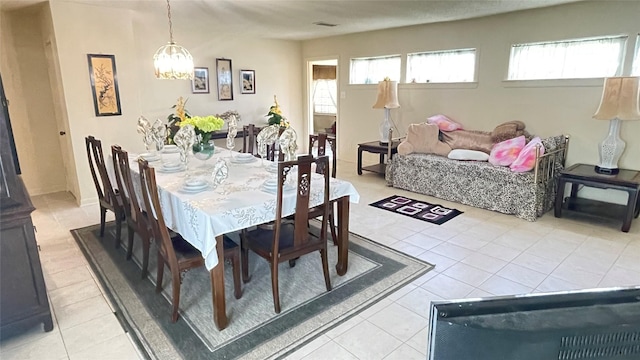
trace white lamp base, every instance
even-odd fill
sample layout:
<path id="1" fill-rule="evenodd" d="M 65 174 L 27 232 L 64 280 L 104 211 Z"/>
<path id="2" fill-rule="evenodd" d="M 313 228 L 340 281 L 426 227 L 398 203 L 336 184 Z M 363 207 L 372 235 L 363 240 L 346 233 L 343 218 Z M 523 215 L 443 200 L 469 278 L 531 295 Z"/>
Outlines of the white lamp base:
<path id="1" fill-rule="evenodd" d="M 390 109 L 386 108 L 385 109 L 385 116 L 379 127 L 380 135 L 380 143 L 385 145 L 389 143 L 390 139 L 389 138 L 389 130 L 391 129 L 390 116 Z"/>
<path id="2" fill-rule="evenodd" d="M 625 148 L 626 144 L 620 137 L 620 120 L 616 119 L 610 121 L 609 134 L 600 144 L 599 152 L 600 160 L 599 164 L 595 168 L 596 172 L 604 174 L 617 174 L 619 171 L 618 162 Z"/>

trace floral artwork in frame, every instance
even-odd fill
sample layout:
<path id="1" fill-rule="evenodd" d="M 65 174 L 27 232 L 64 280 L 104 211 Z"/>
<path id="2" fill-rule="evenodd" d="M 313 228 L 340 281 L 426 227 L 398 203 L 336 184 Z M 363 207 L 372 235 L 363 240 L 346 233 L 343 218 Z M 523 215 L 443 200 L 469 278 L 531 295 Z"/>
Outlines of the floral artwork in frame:
<path id="1" fill-rule="evenodd" d="M 216 61 L 217 83 L 218 89 L 218 100 L 233 100 L 232 75 L 232 64 L 230 59 L 218 58 Z"/>
<path id="2" fill-rule="evenodd" d="M 240 70 L 241 92 L 241 94 L 255 94 L 255 70 Z"/>
<path id="3" fill-rule="evenodd" d="M 116 68 L 114 55 L 92 54 L 87 54 L 95 114 L 97 116 L 108 116 L 121 115 L 121 107 L 120 102 Z"/>
<path id="4" fill-rule="evenodd" d="M 194 67 L 194 77 L 192 80 L 192 93 L 209 93 L 209 71 L 207 67 Z"/>

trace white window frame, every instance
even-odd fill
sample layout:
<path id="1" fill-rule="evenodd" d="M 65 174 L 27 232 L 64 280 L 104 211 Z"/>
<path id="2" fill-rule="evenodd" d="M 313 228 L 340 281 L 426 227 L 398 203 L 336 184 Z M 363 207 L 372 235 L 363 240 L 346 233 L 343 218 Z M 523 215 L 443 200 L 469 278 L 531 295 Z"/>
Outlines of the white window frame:
<path id="1" fill-rule="evenodd" d="M 512 45 L 510 55 L 507 80 L 512 81 L 583 79 L 619 76 L 622 70 L 627 38 L 626 34 L 598 37 L 518 44 Z M 597 46 L 604 41 L 610 41 L 612 49 L 617 46 L 618 54 L 597 52 Z M 598 59 L 601 68 L 594 71 L 593 66 L 582 60 L 586 56 L 593 56 L 594 52 L 603 55 Z M 543 59 L 551 61 L 546 68 L 540 68 Z M 530 65 L 539 67 L 538 68 L 526 67 Z M 549 53 L 547 58 L 543 52 Z"/>
<path id="2" fill-rule="evenodd" d="M 476 81 L 477 63 L 477 48 L 466 48 L 464 49 L 458 49 L 430 51 L 407 54 L 407 68 L 406 79 L 407 83 L 467 83 Z"/>
<path id="3" fill-rule="evenodd" d="M 636 38 L 635 51 L 633 59 L 631 72 L 631 76 L 640 76 L 640 34 L 637 34 Z"/>
<path id="4" fill-rule="evenodd" d="M 325 115 L 337 115 L 337 79 L 320 79 L 318 80 L 313 80 L 313 95 L 312 93 L 313 100 L 314 114 Z M 327 99 L 330 101 L 326 103 L 316 103 L 316 95 L 318 91 L 324 91 L 323 86 L 327 86 L 326 97 L 323 97 L 323 101 Z M 333 88 L 331 88 L 331 82 L 333 82 Z M 330 111 L 322 111 L 327 109 Z"/>
<path id="5" fill-rule="evenodd" d="M 401 68 L 401 63 L 402 59 L 400 54 L 395 55 L 390 55 L 371 57 L 351 58 L 350 65 L 350 75 L 349 84 L 378 84 L 378 82 L 383 81 L 387 76 L 390 80 L 400 82 Z M 382 69 L 386 66 L 386 69 Z"/>

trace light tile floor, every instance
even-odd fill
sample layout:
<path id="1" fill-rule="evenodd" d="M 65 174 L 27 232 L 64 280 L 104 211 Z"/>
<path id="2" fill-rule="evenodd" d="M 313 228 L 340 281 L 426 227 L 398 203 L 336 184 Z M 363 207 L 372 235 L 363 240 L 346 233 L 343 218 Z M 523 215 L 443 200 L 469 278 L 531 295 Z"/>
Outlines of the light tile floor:
<path id="1" fill-rule="evenodd" d="M 435 269 L 346 322 L 319 337 L 292 355 L 287 359 L 404 359 L 425 359 L 427 352 L 427 336 L 430 300 L 434 300 L 618 286 L 640 285 L 640 220 L 635 220 L 629 233 L 619 232 L 619 223 L 554 218 L 552 211 L 533 223 L 511 216 L 469 207 L 387 187 L 383 178 L 371 173 L 356 175 L 355 164 L 341 161 L 338 166 L 339 177 L 351 181 L 361 194 L 360 204 L 351 204 L 351 231 L 436 265 Z M 137 359 L 141 357 L 116 319 L 99 284 L 70 234 L 70 229 L 99 223 L 98 206 L 77 207 L 71 195 L 66 192 L 32 197 L 37 210 L 32 214 L 41 250 L 40 254 L 55 325 L 53 332 L 44 333 L 40 325 L 19 336 L 3 340 L 0 344 L 0 359 Z M 400 194 L 457 208 L 466 212 L 440 227 L 373 208 L 369 203 L 394 194 Z"/>

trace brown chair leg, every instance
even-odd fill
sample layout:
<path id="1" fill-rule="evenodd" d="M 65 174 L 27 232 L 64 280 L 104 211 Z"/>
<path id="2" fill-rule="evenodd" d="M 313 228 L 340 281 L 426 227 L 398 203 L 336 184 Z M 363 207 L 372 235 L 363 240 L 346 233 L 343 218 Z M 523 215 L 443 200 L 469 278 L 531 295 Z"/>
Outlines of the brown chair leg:
<path id="1" fill-rule="evenodd" d="M 241 237 L 241 250 L 242 262 L 241 260 L 242 268 L 242 275 L 243 281 L 244 283 L 248 283 L 251 279 L 249 275 L 248 265 L 249 259 L 249 250 L 247 246 L 246 248 L 246 242 L 244 234 L 242 234 Z"/>
<path id="2" fill-rule="evenodd" d="M 116 215 L 116 227 L 115 244 L 115 248 L 119 248 L 120 244 L 122 228 L 122 218 L 117 212 Z"/>
<path id="3" fill-rule="evenodd" d="M 132 226 L 128 226 L 127 231 L 128 239 L 127 243 L 128 243 L 127 248 L 126 259 L 131 261 L 134 236 L 135 232 Z"/>
<path id="4" fill-rule="evenodd" d="M 100 207 L 100 237 L 103 237 L 104 235 L 106 219 L 106 213 L 107 209 L 101 206 Z"/>
<path id="5" fill-rule="evenodd" d="M 329 218 L 329 225 L 334 246 L 338 246 L 338 240 L 334 218 L 333 203 L 330 203 L 331 209 L 330 207 Z"/>
<path id="6" fill-rule="evenodd" d="M 162 284 L 164 272 L 164 259 L 160 253 L 161 252 L 158 252 L 157 261 L 157 278 L 156 291 L 157 293 L 161 292 L 162 288 Z"/>
<path id="7" fill-rule="evenodd" d="M 149 256 L 150 248 L 150 243 L 149 239 L 144 237 L 144 235 L 143 234 L 142 242 L 143 252 L 143 256 L 142 271 L 141 278 L 144 279 L 147 277 L 148 271 Z"/>
<path id="8" fill-rule="evenodd" d="M 177 321 L 178 315 L 178 311 L 180 296 L 180 272 L 173 272 L 172 275 L 172 311 L 171 322 L 174 323 Z"/>
<path id="9" fill-rule="evenodd" d="M 233 275 L 234 283 L 234 294 L 236 299 L 240 299 L 242 295 L 241 281 L 240 256 L 240 248 L 235 248 L 231 257 Z"/>
<path id="10" fill-rule="evenodd" d="M 274 308 L 276 313 L 280 313 L 281 309 L 280 305 L 278 285 L 278 264 L 275 260 L 271 265 L 272 288 L 273 297 L 274 301 Z"/>
<path id="11" fill-rule="evenodd" d="M 329 274 L 328 265 L 327 252 L 326 245 L 325 243 L 325 248 L 321 250 L 320 251 L 323 269 L 327 291 L 331 291 L 332 288 Z"/>

